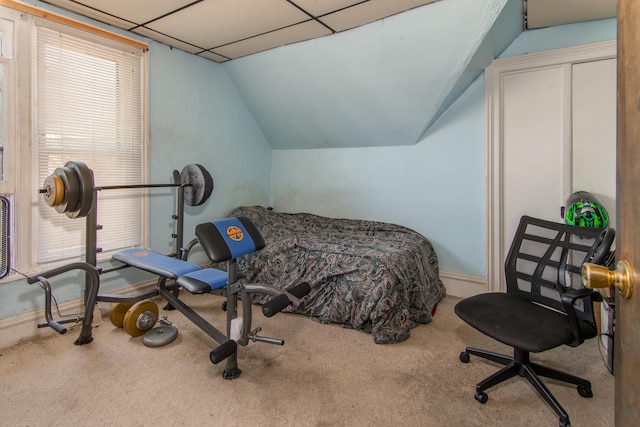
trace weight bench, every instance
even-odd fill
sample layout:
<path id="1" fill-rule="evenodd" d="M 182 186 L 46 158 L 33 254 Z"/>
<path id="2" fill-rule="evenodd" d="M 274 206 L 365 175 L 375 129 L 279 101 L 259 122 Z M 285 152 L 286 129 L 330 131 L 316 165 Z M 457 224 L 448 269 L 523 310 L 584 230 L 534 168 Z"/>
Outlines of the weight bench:
<path id="1" fill-rule="evenodd" d="M 249 340 L 283 345 L 285 341 L 259 336 L 261 328 L 251 329 L 252 313 L 251 293 L 267 294 L 274 297 L 262 306 L 263 314 L 268 318 L 281 311 L 289 305 L 296 307 L 300 304 L 300 299 L 310 292 L 310 285 L 304 281 L 288 291 L 265 284 L 243 283 L 237 269 L 237 261 L 238 257 L 263 249 L 265 245 L 264 239 L 253 223 L 246 217 L 233 217 L 197 225 L 195 231 L 197 240 L 212 263 L 216 264 L 226 262 L 227 271 L 214 268 L 203 268 L 196 264 L 145 249 L 130 249 L 117 252 L 113 255 L 113 259 L 130 266 L 158 275 L 157 293 L 168 302 L 170 307 L 177 309 L 219 344 L 210 353 L 210 360 L 216 364 L 226 359 L 226 366 L 222 376 L 226 379 L 235 379 L 242 373 L 237 364 L 237 345 L 248 345 Z M 180 287 L 192 294 L 204 294 L 211 293 L 227 296 L 225 301 L 227 316 L 225 333 L 213 326 L 180 299 L 178 293 Z M 237 305 L 238 298 L 242 301 L 242 316 L 238 318 Z"/>

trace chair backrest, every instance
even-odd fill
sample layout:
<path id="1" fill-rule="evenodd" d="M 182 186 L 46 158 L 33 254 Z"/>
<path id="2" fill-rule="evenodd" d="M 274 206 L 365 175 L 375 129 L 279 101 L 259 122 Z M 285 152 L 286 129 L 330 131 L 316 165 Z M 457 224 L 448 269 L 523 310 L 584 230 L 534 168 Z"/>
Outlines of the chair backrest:
<path id="1" fill-rule="evenodd" d="M 560 296 L 569 288 L 582 289 L 581 268 L 584 261 L 603 265 L 608 258 L 615 233 L 613 229 L 606 230 L 574 226 L 523 216 L 521 219 L 505 263 L 507 292 L 523 297 L 565 313 Z M 576 305 L 576 313 L 579 319 L 593 323 L 593 304 L 584 304 L 580 299 Z"/>
<path id="2" fill-rule="evenodd" d="M 204 251 L 208 257 L 213 263 L 224 262 L 261 249 L 265 248 L 265 242 L 261 234 L 255 226 L 252 221 L 245 217 L 233 217 L 200 224 L 195 227 L 195 234 Z"/>

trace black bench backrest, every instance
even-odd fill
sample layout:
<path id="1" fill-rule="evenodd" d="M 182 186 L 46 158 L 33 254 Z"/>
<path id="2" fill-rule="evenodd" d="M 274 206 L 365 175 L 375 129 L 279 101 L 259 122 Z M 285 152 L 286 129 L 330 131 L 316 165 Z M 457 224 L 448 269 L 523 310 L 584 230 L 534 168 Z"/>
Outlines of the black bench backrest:
<path id="1" fill-rule="evenodd" d="M 224 262 L 261 249 L 265 248 L 265 242 L 261 234 L 255 226 L 252 221 L 245 217 L 233 217 L 200 224 L 195 227 L 195 234 L 209 259 L 214 263 Z"/>

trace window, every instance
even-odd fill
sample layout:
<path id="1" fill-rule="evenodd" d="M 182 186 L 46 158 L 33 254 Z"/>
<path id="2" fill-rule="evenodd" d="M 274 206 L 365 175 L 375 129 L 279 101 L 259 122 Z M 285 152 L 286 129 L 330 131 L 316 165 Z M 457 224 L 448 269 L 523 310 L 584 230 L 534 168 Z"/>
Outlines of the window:
<path id="1" fill-rule="evenodd" d="M 14 120 L 21 137 L 0 139 L 1 154 L 4 161 L 12 154 L 16 160 L 16 172 L 6 173 L 6 188 L 0 194 L 12 194 L 16 201 L 12 208 L 17 236 L 15 254 L 11 256 L 15 270 L 26 272 L 39 271 L 60 263 L 84 260 L 86 223 L 85 218 L 71 218 L 46 204 L 39 191 L 47 177 L 70 161 L 83 161 L 93 172 L 96 185 L 103 186 L 146 182 L 146 52 L 139 44 L 123 43 L 115 37 L 103 37 L 100 30 L 89 32 L 28 15 L 15 21 L 17 38 L 21 36 L 26 40 L 17 40 L 18 49 L 33 49 L 32 54 L 18 56 L 27 59 L 17 64 L 16 74 L 30 77 L 3 81 L 0 101 L 4 101 L 4 87 L 15 87 L 18 100 L 30 108 L 17 108 L 18 113 Z M 146 232 L 146 203 L 140 190 L 111 190 L 98 192 L 98 261 L 108 259 L 112 251 L 145 244 Z M 2 121 L 2 130 L 8 127 L 6 121 Z M 1 8 L 4 18 L 7 9 Z"/>
<path id="2" fill-rule="evenodd" d="M 14 26 L 13 21 L 0 18 L 0 229 L 2 233 L 0 241 L 1 245 L 0 260 L 0 278 L 6 276 L 10 271 L 13 248 L 10 237 L 13 227 L 10 215 L 10 207 L 14 199 L 13 195 L 15 188 L 9 178 L 13 173 L 14 157 L 11 152 L 7 153 L 7 143 L 13 136 L 14 123 L 13 83 L 15 65 L 13 44 L 14 36 Z"/>
<path id="3" fill-rule="evenodd" d="M 37 146 L 38 182 L 43 183 L 46 177 L 70 161 L 83 161 L 93 170 L 95 181 L 101 185 L 111 185 L 143 182 L 143 160 L 142 63 L 140 54 L 125 52 L 118 48 L 87 40 L 53 29 L 37 25 Z M 102 229 L 99 233 L 99 246 L 106 252 L 142 244 L 142 217 L 144 210 L 139 192 L 124 191 L 101 193 L 98 202 L 109 200 L 97 210 Z M 84 254 L 84 241 L 85 222 L 69 218 L 46 205 L 41 197 L 38 203 L 40 213 L 38 223 L 38 264 L 74 259 Z"/>
<path id="4" fill-rule="evenodd" d="M 13 48 L 14 32 L 14 26 L 12 21 L 0 18 L 0 193 L 9 193 L 13 191 L 11 184 L 7 180 L 7 176 L 12 173 L 12 157 L 6 155 L 6 144 L 12 133 L 12 122 L 14 121 L 13 96 L 13 88 L 12 84 L 14 73 L 15 64 Z"/>

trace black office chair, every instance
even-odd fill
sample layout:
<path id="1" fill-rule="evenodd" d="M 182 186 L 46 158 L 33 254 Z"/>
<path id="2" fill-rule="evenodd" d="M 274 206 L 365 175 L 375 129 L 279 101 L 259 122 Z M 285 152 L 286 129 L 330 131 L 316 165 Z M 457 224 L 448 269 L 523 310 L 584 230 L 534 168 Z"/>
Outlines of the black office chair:
<path id="1" fill-rule="evenodd" d="M 505 263 L 507 293 L 486 293 L 464 299 L 455 306 L 455 313 L 464 321 L 482 333 L 514 348 L 513 357 L 470 347 L 460 354 L 460 360 L 467 364 L 473 354 L 506 366 L 476 385 L 475 399 L 484 404 L 489 400 L 485 390 L 516 375 L 525 377 L 558 414 L 561 427 L 569 426 L 568 414 L 542 382 L 538 376 L 551 378 L 577 385 L 577 390 L 582 397 L 592 397 L 591 383 L 583 379 L 530 361 L 530 353 L 539 353 L 562 345 L 579 346 L 584 340 L 597 336 L 597 330 L 593 312 L 593 302 L 603 300 L 599 293 L 583 287 L 581 279 L 581 267 L 584 262 L 603 264 L 608 260 L 615 233 L 613 229 L 606 230 L 571 226 L 524 216 L 521 219 Z"/>

